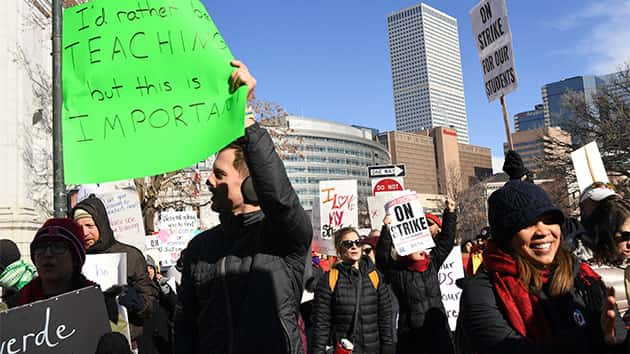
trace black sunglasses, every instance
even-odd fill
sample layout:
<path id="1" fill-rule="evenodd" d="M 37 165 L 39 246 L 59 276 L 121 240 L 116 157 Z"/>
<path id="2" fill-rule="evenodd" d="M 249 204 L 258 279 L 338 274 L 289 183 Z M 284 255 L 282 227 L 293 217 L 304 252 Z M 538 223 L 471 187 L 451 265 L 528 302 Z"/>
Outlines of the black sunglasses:
<path id="1" fill-rule="evenodd" d="M 361 243 L 360 240 L 356 239 L 358 240 L 346 240 L 341 242 L 341 246 L 346 249 L 349 249 L 353 247 L 353 246 L 360 247 Z"/>
<path id="2" fill-rule="evenodd" d="M 43 242 L 36 245 L 33 250 L 33 254 L 38 256 L 44 254 L 48 248 L 53 255 L 62 255 L 69 251 L 68 246 L 63 242 Z"/>
<path id="3" fill-rule="evenodd" d="M 619 237 L 615 237 L 616 242 L 626 242 L 630 241 L 630 231 L 624 231 L 619 233 L 620 235 Z"/>
<path id="4" fill-rule="evenodd" d="M 363 249 L 363 254 L 366 255 L 370 255 L 368 254 L 372 253 L 373 249 L 371 248 L 365 248 L 367 249 Z"/>

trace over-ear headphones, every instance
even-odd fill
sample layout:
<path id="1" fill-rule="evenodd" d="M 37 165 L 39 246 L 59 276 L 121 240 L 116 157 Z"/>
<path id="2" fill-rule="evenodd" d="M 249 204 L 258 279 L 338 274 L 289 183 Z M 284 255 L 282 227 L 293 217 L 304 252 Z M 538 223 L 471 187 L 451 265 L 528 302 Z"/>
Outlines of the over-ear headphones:
<path id="1" fill-rule="evenodd" d="M 241 185 L 241 192 L 243 196 L 244 200 L 245 203 L 258 206 L 259 204 L 258 198 L 254 188 L 253 181 L 252 182 L 251 176 L 247 176 L 243 181 Z"/>

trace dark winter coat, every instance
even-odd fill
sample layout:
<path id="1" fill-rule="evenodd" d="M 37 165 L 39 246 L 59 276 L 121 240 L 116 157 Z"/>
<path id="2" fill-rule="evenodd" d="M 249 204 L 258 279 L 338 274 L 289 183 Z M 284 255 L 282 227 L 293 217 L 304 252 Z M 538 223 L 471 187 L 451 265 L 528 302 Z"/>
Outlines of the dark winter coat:
<path id="1" fill-rule="evenodd" d="M 393 246 L 391 234 L 387 226 L 383 227 L 379 241 L 376 248 L 377 265 L 385 274 L 399 303 L 398 340 L 398 353 L 416 353 L 420 347 L 427 353 L 452 353 L 453 349 L 447 317 L 442 301 L 442 297 L 438 275 L 439 270 L 453 248 L 456 230 L 456 213 L 445 210 L 443 214 L 442 231 L 434 239 L 436 246 L 429 252 L 430 258 L 429 268 L 425 272 L 411 271 L 404 263 L 393 260 L 390 253 Z"/>
<path id="2" fill-rule="evenodd" d="M 376 354 L 393 352 L 393 345 L 391 315 L 391 297 L 388 287 L 382 280 L 382 275 L 379 274 L 378 288 L 375 288 L 368 274 L 376 269 L 369 257 L 365 256 L 360 259 L 359 269 L 347 264 L 339 263 L 333 267 L 339 270 L 339 274 L 334 291 L 331 291 L 329 281 L 330 271 L 323 276 L 317 286 L 314 300 L 313 317 L 314 326 L 313 333 L 312 354 L 324 354 L 326 345 L 333 345 L 343 338 L 350 339 L 354 346 L 353 354 Z M 351 332 L 354 317 L 359 280 L 361 276 L 361 301 L 359 305 L 359 315 L 353 336 Z"/>
<path id="3" fill-rule="evenodd" d="M 243 148 L 245 157 L 262 211 L 237 216 L 221 214 L 221 225 L 197 235 L 189 244 L 183 255 L 182 283 L 179 292 L 180 305 L 176 312 L 176 349 L 178 353 L 194 354 L 265 353 L 303 353 L 303 346 L 298 325 L 299 306 L 303 288 L 303 278 L 308 250 L 312 237 L 311 223 L 303 209 L 290 183 L 281 160 L 275 151 L 271 138 L 263 128 L 255 124 L 246 129 L 246 135 L 237 141 Z"/>
<path id="4" fill-rule="evenodd" d="M 174 347 L 173 335 L 174 315 L 177 302 L 177 295 L 173 290 L 165 281 L 169 280 L 163 277 L 159 283 L 156 279 L 153 280 L 154 284 L 160 288 L 158 302 L 152 316 L 144 322 L 144 332 L 141 341 L 141 345 L 143 354 L 168 354 L 173 353 Z"/>
<path id="5" fill-rule="evenodd" d="M 98 241 L 85 252 L 89 254 L 125 253 L 127 260 L 127 285 L 134 288 L 143 301 L 143 307 L 138 310 L 128 309 L 131 334 L 132 340 L 138 339 L 142 333 L 143 321 L 151 316 L 157 303 L 158 289 L 150 279 L 147 270 L 146 261 L 141 251 L 134 247 L 116 240 L 110 225 L 105 207 L 101 200 L 92 196 L 77 204 L 71 214 L 72 216 L 77 209 L 82 209 L 88 212 L 92 217 L 99 231 L 100 237 Z"/>
<path id="6" fill-rule="evenodd" d="M 568 294 L 554 298 L 549 298 L 544 291 L 537 293 L 553 336 L 552 342 L 545 345 L 535 343 L 528 338 L 521 336 L 510 324 L 504 314 L 501 303 L 497 298 L 489 274 L 483 268 L 473 277 L 464 281 L 457 331 L 458 345 L 462 353 L 476 353 L 545 354 L 630 353 L 624 325 L 618 313 L 616 317 L 616 333 L 618 342 L 627 342 L 618 344 L 615 348 L 608 347 L 603 342 L 600 323 L 601 307 L 605 297 L 605 288 L 602 282 L 598 281 L 587 284 L 577 276 L 580 263 L 576 260 L 574 268 L 575 280 L 574 289 Z M 579 309 L 586 323 L 581 328 L 577 323 L 583 319 L 575 317 Z"/>

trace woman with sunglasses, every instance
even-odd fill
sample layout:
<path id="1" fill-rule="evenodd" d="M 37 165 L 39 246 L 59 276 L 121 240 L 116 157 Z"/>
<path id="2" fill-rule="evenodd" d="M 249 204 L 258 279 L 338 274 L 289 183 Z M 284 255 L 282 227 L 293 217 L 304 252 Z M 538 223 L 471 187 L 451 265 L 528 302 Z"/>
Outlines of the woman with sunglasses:
<path id="1" fill-rule="evenodd" d="M 626 281 L 628 272 L 624 271 L 630 259 L 630 201 L 615 196 L 600 202 L 592 213 L 587 230 L 593 244 L 592 257 L 586 261 L 602 278 L 607 285 L 615 288 L 615 294 L 619 310 L 622 314 L 628 310 L 628 299 L 626 295 Z"/>
<path id="2" fill-rule="evenodd" d="M 86 279 L 80 272 L 85 261 L 84 235 L 81 227 L 74 220 L 65 218 L 54 218 L 46 221 L 36 234 L 30 245 L 31 258 L 37 270 L 38 275 L 21 290 L 19 303 L 22 305 L 45 299 L 96 284 Z"/>
<path id="3" fill-rule="evenodd" d="M 350 348 L 353 354 L 378 354 L 394 352 L 391 317 L 391 296 L 388 288 L 369 257 L 362 255 L 361 241 L 355 228 L 345 227 L 334 233 L 334 243 L 340 260 L 318 283 L 314 299 L 313 316 L 314 326 L 313 330 L 312 353 L 319 354 L 327 353 L 327 346 Z"/>
<path id="4" fill-rule="evenodd" d="M 399 302 L 398 336 L 397 353 L 401 354 L 412 353 L 446 354 L 454 353 L 454 349 L 447 317 L 443 303 L 438 272 L 454 246 L 456 227 L 455 201 L 448 199 L 443 214 L 442 229 L 434 238 L 436 246 L 429 251 L 416 252 L 406 256 L 400 256 L 395 251 L 389 227 L 392 218 L 386 216 L 379 241 L 376 247 L 376 257 L 378 266 L 386 275 Z"/>

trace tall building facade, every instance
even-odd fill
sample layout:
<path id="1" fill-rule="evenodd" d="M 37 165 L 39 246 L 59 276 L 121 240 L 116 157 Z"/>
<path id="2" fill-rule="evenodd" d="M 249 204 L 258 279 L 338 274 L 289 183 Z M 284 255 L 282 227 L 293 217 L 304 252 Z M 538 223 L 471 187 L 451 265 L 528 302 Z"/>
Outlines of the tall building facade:
<path id="1" fill-rule="evenodd" d="M 50 119 L 51 110 L 49 93 L 43 87 L 50 85 L 51 61 L 50 23 L 51 13 L 50 0 L 13 0 L 3 2 L 1 17 L 3 29 L 0 33 L 0 43 L 4 49 L 0 51 L 0 65 L 4 68 L 0 74 L 1 85 L 0 90 L 0 108 L 2 112 L 0 119 L 0 183 L 0 238 L 9 238 L 15 241 L 22 251 L 22 255 L 28 258 L 29 250 L 28 246 L 38 228 L 42 223 L 45 217 L 38 206 L 39 202 L 52 206 L 52 189 L 46 184 L 52 180 L 50 173 L 46 169 L 38 170 L 32 167 L 34 162 L 47 162 L 46 155 L 50 153 L 52 146 L 49 135 L 42 140 L 35 130 L 42 125 L 42 119 Z M 37 193 L 35 184 L 42 188 Z M 37 87 L 35 81 L 44 85 Z"/>
<path id="2" fill-rule="evenodd" d="M 319 181 L 323 180 L 346 179 L 357 179 L 359 198 L 359 209 L 364 207 L 367 212 L 366 197 L 372 195 L 370 179 L 367 175 L 367 166 L 390 163 L 390 157 L 388 151 L 373 139 L 372 129 L 355 127 L 325 120 L 290 115 L 280 121 L 280 134 L 276 134 L 275 143 L 281 146 L 289 146 L 292 152 L 281 154 L 287 173 L 303 207 L 308 210 L 317 207 L 314 203 L 319 191 Z M 276 137 L 282 136 L 281 141 Z"/>
<path id="3" fill-rule="evenodd" d="M 468 143 L 468 131 L 457 21 L 452 17 L 423 3 L 392 13 L 387 17 L 388 33 L 397 131 L 412 132 L 441 126 L 456 129 L 459 143 Z"/>
<path id="4" fill-rule="evenodd" d="M 544 172 L 544 168 L 541 164 L 545 161 L 545 157 L 559 153 L 554 142 L 558 141 L 565 144 L 571 144 L 571 135 L 558 127 L 544 127 L 540 128 L 517 132 L 512 134 L 514 149 L 521 157 L 525 166 L 531 171 L 540 174 Z M 504 150 L 507 151 L 507 144 L 504 144 Z"/>
<path id="5" fill-rule="evenodd" d="M 604 82 L 600 77 L 594 76 L 578 76 L 543 85 L 541 90 L 544 108 L 545 127 L 559 127 L 566 131 L 567 129 L 567 121 L 573 117 L 573 113 L 565 106 L 564 95 L 568 92 L 574 92 L 583 96 L 587 103 L 592 102 L 591 97 Z"/>
<path id="6" fill-rule="evenodd" d="M 522 112 L 518 113 L 514 115 L 514 122 L 515 130 L 516 132 L 534 129 L 541 128 L 545 126 L 545 112 L 543 104 L 538 104 L 534 106 L 534 110 Z"/>
<path id="7" fill-rule="evenodd" d="M 440 127 L 413 133 L 396 131 L 384 132 L 378 135 L 378 141 L 388 149 L 393 164 L 406 164 L 405 188 L 410 189 L 422 194 L 448 194 L 450 188 L 467 189 L 475 181 L 481 180 L 492 175 L 492 163 L 491 152 L 489 148 L 460 143 L 457 138 L 457 132 L 452 129 Z"/>

